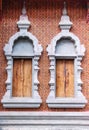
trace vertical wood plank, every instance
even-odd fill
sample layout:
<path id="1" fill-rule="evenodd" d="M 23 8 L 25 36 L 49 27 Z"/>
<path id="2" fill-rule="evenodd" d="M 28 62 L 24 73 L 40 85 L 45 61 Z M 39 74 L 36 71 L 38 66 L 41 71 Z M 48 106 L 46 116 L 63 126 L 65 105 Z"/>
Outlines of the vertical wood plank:
<path id="1" fill-rule="evenodd" d="M 74 95 L 74 60 L 66 60 L 66 90 L 65 88 L 66 92 L 66 97 L 73 97 Z"/>
<path id="2" fill-rule="evenodd" d="M 64 70 L 65 64 L 65 60 L 58 60 L 60 59 L 56 60 L 56 97 L 65 97 L 65 75 L 64 77 L 65 73 Z"/>
<path id="3" fill-rule="evenodd" d="M 20 70 L 22 69 L 21 64 L 21 60 L 15 59 L 13 63 L 13 81 L 12 92 L 12 96 L 17 97 L 22 97 L 23 96 L 22 89 L 22 83 L 23 85 L 22 78 L 23 72 Z"/>
<path id="4" fill-rule="evenodd" d="M 31 96 L 32 92 L 32 60 L 30 59 L 14 59 L 13 68 L 13 80 L 12 95 L 14 97 L 27 97 Z"/>
<path id="5" fill-rule="evenodd" d="M 27 59 L 29 60 L 24 60 L 24 67 L 23 72 L 24 70 L 24 76 L 23 89 L 23 96 L 26 97 L 31 97 L 32 95 L 32 60 L 30 59 L 31 60 Z"/>

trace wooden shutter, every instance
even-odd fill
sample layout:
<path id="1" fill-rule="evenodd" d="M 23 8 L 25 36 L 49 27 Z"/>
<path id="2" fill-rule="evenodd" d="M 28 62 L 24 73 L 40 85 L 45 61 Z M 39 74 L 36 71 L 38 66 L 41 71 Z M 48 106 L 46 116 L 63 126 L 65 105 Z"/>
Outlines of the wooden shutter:
<path id="1" fill-rule="evenodd" d="M 30 59 L 14 59 L 13 66 L 13 81 L 12 92 L 12 96 L 15 97 L 31 97 L 32 95 L 32 60 Z"/>
<path id="2" fill-rule="evenodd" d="M 73 97 L 74 95 L 74 60 L 67 60 L 69 59 L 65 60 L 57 59 L 56 62 L 56 96 L 59 97 Z"/>

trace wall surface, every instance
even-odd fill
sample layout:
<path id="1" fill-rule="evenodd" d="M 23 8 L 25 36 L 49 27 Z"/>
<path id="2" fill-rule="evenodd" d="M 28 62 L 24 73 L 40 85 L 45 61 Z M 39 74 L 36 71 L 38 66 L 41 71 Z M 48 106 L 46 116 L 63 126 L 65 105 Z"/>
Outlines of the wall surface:
<path id="1" fill-rule="evenodd" d="M 46 100 L 49 93 L 49 87 L 48 83 L 50 79 L 49 66 L 49 60 L 47 56 L 46 48 L 47 46 L 55 35 L 60 32 L 60 29 L 58 28 L 58 24 L 60 20 L 62 12 L 63 6 L 63 0 L 26 0 L 26 3 L 27 13 L 31 22 L 31 28 L 28 30 L 32 33 L 38 38 L 40 44 L 42 44 L 44 50 L 40 60 L 39 63 L 40 68 L 39 77 L 40 84 L 39 88 L 39 92 L 43 102 L 42 103 L 40 108 L 36 109 L 7 109 L 3 108 L 2 104 L 0 102 L 0 111 L 13 111 L 11 110 L 18 111 L 53 111 L 62 112 L 67 111 L 65 112 L 72 111 L 81 111 L 81 112 L 85 111 L 89 111 L 89 25 L 86 21 L 87 9 L 86 1 L 80 0 L 71 1 L 73 0 L 67 0 L 68 11 L 68 15 L 70 16 L 72 23 L 73 21 L 73 26 L 71 30 L 74 33 L 78 36 L 82 44 L 84 44 L 86 49 L 86 53 L 84 59 L 83 57 L 82 65 L 83 69 L 82 78 L 83 83 L 82 90 L 88 101 L 88 102 L 85 108 L 81 109 L 54 109 L 48 108 L 47 103 L 46 105 Z M 2 22 L 0 38 L 0 101 L 6 90 L 5 83 L 7 76 L 5 68 L 7 63 L 4 55 L 3 48 L 4 46 L 8 41 L 11 36 L 18 31 L 18 29 L 16 23 L 18 21 L 20 14 L 21 16 L 21 11 L 23 3 L 22 0 L 3 0 L 2 5 Z"/>

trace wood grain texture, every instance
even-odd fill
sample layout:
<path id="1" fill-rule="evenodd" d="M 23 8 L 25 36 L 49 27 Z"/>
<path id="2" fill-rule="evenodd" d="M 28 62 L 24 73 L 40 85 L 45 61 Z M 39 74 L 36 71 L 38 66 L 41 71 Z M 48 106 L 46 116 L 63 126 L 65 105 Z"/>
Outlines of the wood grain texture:
<path id="1" fill-rule="evenodd" d="M 66 60 L 66 76 L 65 80 L 66 78 L 66 82 L 65 95 L 67 97 L 73 97 L 74 95 L 74 61 L 72 60 Z"/>
<path id="2" fill-rule="evenodd" d="M 27 97 L 32 96 L 32 61 L 30 60 L 25 60 L 24 63 L 24 78 L 23 87 L 24 85 L 23 90 L 23 95 L 24 97 L 29 96 Z"/>
<path id="3" fill-rule="evenodd" d="M 32 60 L 30 59 L 14 59 L 13 68 L 13 80 L 12 95 L 14 97 L 31 97 L 32 93 Z"/>
<path id="4" fill-rule="evenodd" d="M 65 97 L 65 82 L 64 69 L 65 61 L 63 60 L 59 60 L 59 58 L 56 62 L 56 96 L 59 97 Z"/>
<path id="5" fill-rule="evenodd" d="M 56 97 L 73 97 L 74 95 L 74 60 L 63 60 L 59 59 L 57 60 L 56 61 Z"/>

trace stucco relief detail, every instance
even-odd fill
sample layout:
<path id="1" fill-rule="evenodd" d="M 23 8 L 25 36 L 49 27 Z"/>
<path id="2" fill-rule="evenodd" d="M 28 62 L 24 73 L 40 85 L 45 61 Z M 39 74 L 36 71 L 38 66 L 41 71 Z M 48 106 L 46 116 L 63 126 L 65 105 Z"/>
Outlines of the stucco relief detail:
<path id="1" fill-rule="evenodd" d="M 85 97 L 82 92 L 82 88 L 81 86 L 83 83 L 81 79 L 81 73 L 83 68 L 81 67 L 81 63 L 82 59 L 85 54 L 85 49 L 84 45 L 81 44 L 79 39 L 76 35 L 71 32 L 70 31 L 71 25 L 72 27 L 72 22 L 71 22 L 69 17 L 67 13 L 66 7 L 66 3 L 64 1 L 64 8 L 62 14 L 61 21 L 59 23 L 60 29 L 61 27 L 61 32 L 50 41 L 52 42 L 48 45 L 47 50 L 50 62 L 50 79 L 49 84 L 50 88 L 50 92 L 46 101 L 46 102 L 48 105 L 48 107 L 55 108 L 83 108 L 87 102 L 86 98 Z M 58 97 L 54 96 L 57 94 L 55 93 L 56 87 L 55 79 L 56 73 L 55 66 L 56 66 L 55 62 L 56 58 L 62 59 L 64 58 L 68 59 L 69 58 L 73 58 L 74 60 L 74 64 L 75 72 L 74 76 L 75 82 L 74 88 L 75 90 L 75 94 L 73 98 L 66 98 Z M 65 53 L 63 53 L 63 56 L 59 51 L 60 55 L 56 53 L 56 47 L 58 44 L 57 42 L 61 40 L 62 39 L 68 39 L 74 43 L 74 48 L 76 53 L 70 52 L 72 53 L 68 55 Z M 71 51 L 71 47 L 67 46 L 69 47 L 65 49 L 70 49 Z M 60 44 L 59 45 L 60 47 Z M 66 53 L 66 50 L 65 51 Z"/>
<path id="2" fill-rule="evenodd" d="M 37 38 L 31 33 L 27 31 L 30 25 L 30 21 L 28 20 L 28 16 L 26 14 L 25 3 L 22 10 L 22 15 L 20 17 L 19 21 L 17 23 L 19 30 L 19 32 L 18 32 L 11 37 L 10 36 L 9 42 L 5 45 L 4 50 L 5 55 L 7 60 L 7 66 L 6 68 L 7 72 L 6 89 L 5 95 L 4 95 L 2 100 L 1 101 L 4 107 L 7 108 L 36 108 L 40 107 L 40 105 L 42 102 L 41 98 L 38 92 L 38 83 L 39 85 L 38 77 L 38 73 L 39 69 L 38 65 L 38 61 L 40 57 L 43 50 L 42 46 L 39 44 Z M 15 41 L 19 38 L 25 38 L 25 37 L 32 41 L 34 53 L 31 55 L 29 54 L 28 56 L 33 58 L 33 62 L 32 66 L 33 68 L 33 72 L 32 77 L 33 75 L 33 81 L 32 81 L 33 83 L 32 88 L 33 92 L 31 93 L 33 93 L 32 97 L 12 97 L 12 70 L 13 62 L 12 64 L 13 60 L 13 47 L 15 43 Z M 21 51 L 22 55 L 26 57 L 27 56 L 23 54 L 23 50 L 22 53 Z M 20 57 L 19 54 L 18 57 Z"/>

